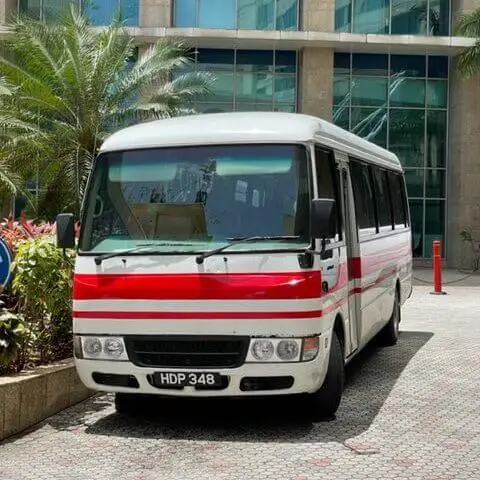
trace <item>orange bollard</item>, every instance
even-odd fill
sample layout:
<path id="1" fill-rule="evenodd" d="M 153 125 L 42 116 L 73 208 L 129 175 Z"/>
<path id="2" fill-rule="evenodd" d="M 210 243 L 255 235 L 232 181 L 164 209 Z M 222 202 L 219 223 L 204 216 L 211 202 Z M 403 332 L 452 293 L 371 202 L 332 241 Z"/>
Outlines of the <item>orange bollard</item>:
<path id="1" fill-rule="evenodd" d="M 442 268 L 441 261 L 442 263 L 441 252 L 441 241 L 437 240 L 433 242 L 433 276 L 434 290 L 431 294 L 446 294 L 442 290 Z"/>

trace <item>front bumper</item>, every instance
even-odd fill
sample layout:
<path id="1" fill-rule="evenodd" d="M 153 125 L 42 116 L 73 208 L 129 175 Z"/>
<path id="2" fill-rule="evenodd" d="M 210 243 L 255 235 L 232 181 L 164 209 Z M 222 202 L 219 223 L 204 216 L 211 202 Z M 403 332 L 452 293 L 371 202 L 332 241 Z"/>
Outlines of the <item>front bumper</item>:
<path id="1" fill-rule="evenodd" d="M 247 363 L 237 368 L 227 369 L 201 369 L 202 372 L 218 373 L 228 378 L 228 383 L 226 387 L 219 390 L 198 390 L 192 387 L 186 387 L 180 390 L 175 389 L 157 388 L 148 381 L 151 374 L 158 372 L 189 372 L 185 369 L 164 369 L 139 367 L 129 362 L 105 361 L 76 359 L 75 362 L 77 371 L 81 380 L 87 388 L 99 391 L 134 393 L 184 397 L 233 397 L 256 396 L 312 393 L 319 389 L 324 380 L 328 363 L 328 349 L 322 341 L 323 346 L 315 360 L 303 363 L 277 363 L 273 364 L 257 363 Z M 241 382 L 244 377 L 254 378 L 275 377 L 293 377 L 293 383 L 289 388 L 249 390 L 245 391 L 241 389 Z M 105 374 L 133 376 L 138 383 L 138 388 L 124 387 L 100 384 L 95 382 L 92 376 L 95 372 Z M 198 371 L 197 368 L 190 371 Z"/>

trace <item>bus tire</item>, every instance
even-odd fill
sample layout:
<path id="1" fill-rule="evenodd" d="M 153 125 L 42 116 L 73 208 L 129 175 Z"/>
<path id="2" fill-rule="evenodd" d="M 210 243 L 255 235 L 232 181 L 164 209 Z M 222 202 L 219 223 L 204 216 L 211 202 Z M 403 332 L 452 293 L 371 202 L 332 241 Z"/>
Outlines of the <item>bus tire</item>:
<path id="1" fill-rule="evenodd" d="M 332 340 L 329 357 L 329 362 L 327 372 L 323 383 L 319 390 L 309 396 L 309 410 L 313 421 L 318 421 L 324 419 L 332 418 L 335 414 L 339 406 L 343 392 L 344 386 L 344 358 L 342 348 L 336 332 L 332 332 Z"/>
<path id="2" fill-rule="evenodd" d="M 401 319 L 401 309 L 399 295 L 397 290 L 395 297 L 393 309 L 392 314 L 389 321 L 377 335 L 377 343 L 381 346 L 385 347 L 394 345 L 398 342 L 399 334 L 399 326 Z"/>
<path id="3" fill-rule="evenodd" d="M 138 413 L 141 408 L 139 408 L 139 399 L 137 394 L 121 393 L 119 392 L 115 394 L 115 408 L 117 412 L 122 415 L 132 416 Z"/>

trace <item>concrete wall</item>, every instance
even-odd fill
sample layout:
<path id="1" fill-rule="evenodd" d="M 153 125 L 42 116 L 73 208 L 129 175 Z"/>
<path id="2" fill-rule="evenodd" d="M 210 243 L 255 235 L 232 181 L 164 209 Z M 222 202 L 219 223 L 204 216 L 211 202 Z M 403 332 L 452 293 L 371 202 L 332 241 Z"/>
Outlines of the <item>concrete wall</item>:
<path id="1" fill-rule="evenodd" d="M 335 0 L 304 0 L 301 3 L 301 30 L 311 31 L 334 32 L 334 26 Z"/>
<path id="2" fill-rule="evenodd" d="M 467 268 L 471 267 L 474 254 L 470 246 L 465 244 L 459 236 L 459 232 L 469 226 L 473 232 L 474 239 L 480 244 L 480 160 L 479 152 L 480 148 L 480 79 L 478 75 L 471 79 L 462 79 L 456 69 L 456 59 L 451 61 L 450 82 L 449 115 L 449 141 L 447 205 L 447 262 L 450 266 Z M 462 13 L 469 13 L 480 7 L 478 0 L 453 0 L 453 18 L 455 22 Z"/>
<path id="3" fill-rule="evenodd" d="M 301 113 L 310 114 L 330 121 L 332 117 L 333 91 L 333 49 L 325 48 L 305 48 L 301 54 L 299 76 L 299 110 Z"/>
<path id="4" fill-rule="evenodd" d="M 172 10 L 173 0 L 140 0 L 140 27 L 167 27 L 171 26 Z"/>

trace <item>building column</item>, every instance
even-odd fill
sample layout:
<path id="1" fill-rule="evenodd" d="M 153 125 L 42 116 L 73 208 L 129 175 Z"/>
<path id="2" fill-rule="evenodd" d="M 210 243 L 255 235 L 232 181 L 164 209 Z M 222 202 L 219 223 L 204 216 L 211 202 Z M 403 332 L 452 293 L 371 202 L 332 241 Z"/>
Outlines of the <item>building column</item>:
<path id="1" fill-rule="evenodd" d="M 471 246 L 463 241 L 460 235 L 461 230 L 468 228 L 472 230 L 474 240 L 480 245 L 480 160 L 479 156 L 480 146 L 480 80 L 479 76 L 469 79 L 462 79 L 457 71 L 457 61 L 452 58 L 450 74 L 449 123 L 448 179 L 447 192 L 447 265 L 454 267 L 471 268 L 474 256 Z M 478 0 L 461 0 L 453 3 L 453 18 L 455 23 L 460 14 L 469 13 L 478 8 Z"/>
<path id="2" fill-rule="evenodd" d="M 9 19 L 11 15 L 16 13 L 17 11 L 17 0 L 0 0 L 0 23 L 6 23 Z"/>
<path id="3" fill-rule="evenodd" d="M 300 90 L 299 109 L 300 113 L 316 116 L 326 120 L 331 121 L 332 117 L 333 93 L 333 60 L 334 54 L 333 49 L 327 48 L 305 48 L 301 53 L 301 59 L 299 67 L 299 86 Z"/>
<path id="4" fill-rule="evenodd" d="M 172 13 L 173 0 L 140 0 L 140 27 L 170 27 L 172 22 L 173 12 Z"/>
<path id="5" fill-rule="evenodd" d="M 304 0 L 301 4 L 301 22 L 302 24 L 301 29 L 306 31 L 329 32 L 334 32 L 335 0 Z"/>

